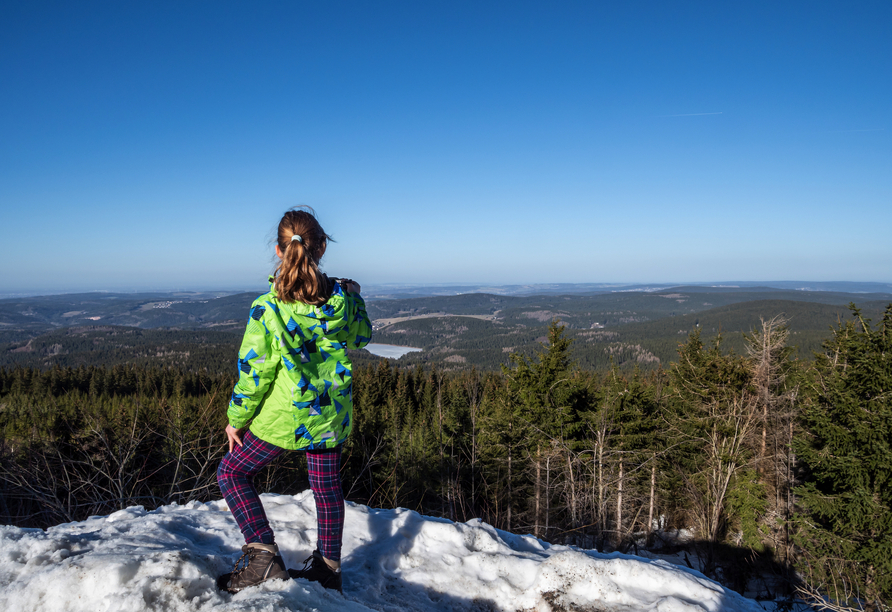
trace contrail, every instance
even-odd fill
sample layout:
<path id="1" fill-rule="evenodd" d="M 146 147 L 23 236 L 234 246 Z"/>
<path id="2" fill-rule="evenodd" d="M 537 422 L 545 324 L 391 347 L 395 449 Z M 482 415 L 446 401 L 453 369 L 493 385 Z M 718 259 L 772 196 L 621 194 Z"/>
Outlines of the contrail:
<path id="1" fill-rule="evenodd" d="M 716 115 L 720 115 L 724 112 L 707 112 L 705 113 L 695 113 L 679 114 L 663 115 L 658 117 L 662 118 L 671 117 L 680 117 L 695 116 Z"/>
<path id="2" fill-rule="evenodd" d="M 863 129 L 841 130 L 834 130 L 827 133 L 842 133 L 865 132 L 872 132 L 885 131 L 885 128 L 875 128 L 873 129 Z"/>

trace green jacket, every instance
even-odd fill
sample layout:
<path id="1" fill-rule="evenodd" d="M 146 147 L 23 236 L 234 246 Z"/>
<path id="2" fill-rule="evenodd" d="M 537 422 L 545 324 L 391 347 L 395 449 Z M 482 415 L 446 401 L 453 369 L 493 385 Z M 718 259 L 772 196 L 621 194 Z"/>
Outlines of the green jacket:
<path id="1" fill-rule="evenodd" d="M 251 420 L 250 431 L 260 439 L 288 450 L 332 448 L 344 442 L 352 428 L 352 367 L 345 350 L 363 348 L 371 339 L 371 326 L 360 294 L 346 293 L 336 281 L 330 300 L 320 307 L 297 302 L 287 303 L 279 301 L 271 280 L 270 291 L 253 301 L 246 331 L 239 352 L 239 379 L 235 386 L 227 412 L 230 425 L 240 430 Z"/>

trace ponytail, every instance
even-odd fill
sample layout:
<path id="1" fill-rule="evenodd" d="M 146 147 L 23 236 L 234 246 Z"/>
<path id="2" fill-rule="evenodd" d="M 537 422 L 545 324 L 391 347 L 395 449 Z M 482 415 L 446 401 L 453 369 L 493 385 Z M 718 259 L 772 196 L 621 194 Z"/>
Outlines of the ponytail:
<path id="1" fill-rule="evenodd" d="M 327 247 L 327 241 L 331 239 L 320 226 L 311 207 L 303 207 L 286 212 L 278 226 L 277 242 L 282 258 L 275 271 L 275 289 L 280 302 L 300 302 L 313 305 L 322 305 L 329 299 L 334 284 L 319 269 L 318 265 Z"/>

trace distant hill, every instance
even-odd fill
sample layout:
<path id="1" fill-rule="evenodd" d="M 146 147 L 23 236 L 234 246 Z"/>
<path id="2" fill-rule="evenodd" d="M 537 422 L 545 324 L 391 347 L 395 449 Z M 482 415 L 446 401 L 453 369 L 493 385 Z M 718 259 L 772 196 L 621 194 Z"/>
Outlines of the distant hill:
<path id="1" fill-rule="evenodd" d="M 194 330 L 172 329 L 146 329 L 118 326 L 85 326 L 57 329 L 22 342 L 0 346 L 0 367 L 26 366 L 44 369 L 54 367 L 72 367 L 98 365 L 109 366 L 130 364 L 145 367 L 171 367 L 191 371 L 206 370 L 210 372 L 237 375 L 236 358 L 241 339 L 241 334 L 201 329 Z M 348 351 L 355 363 L 366 363 L 378 360 L 364 351 Z"/>
<path id="2" fill-rule="evenodd" d="M 12 340 L 12 336 L 29 337 L 54 329 L 66 327 L 97 325 L 127 326 L 147 329 L 170 327 L 195 329 L 241 325 L 242 330 L 250 304 L 258 295 L 254 293 L 226 295 L 195 293 L 111 294 L 92 293 L 54 296 L 47 296 L 0 300 L 0 340 Z"/>
<path id="3" fill-rule="evenodd" d="M 892 283 L 835 281 L 792 281 L 730 281 L 703 283 L 652 283 L 648 284 L 610 283 L 569 283 L 506 285 L 465 284 L 441 285 L 364 285 L 364 293 L 368 299 L 407 299 L 417 297 L 441 297 L 472 293 L 483 293 L 507 296 L 593 294 L 620 292 L 647 292 L 696 287 L 708 292 L 721 289 L 738 290 L 752 290 L 759 287 L 783 290 L 836 292 L 847 293 L 875 293 L 892 294 Z"/>
<path id="4" fill-rule="evenodd" d="M 695 285 L 667 289 L 533 295 L 506 295 L 487 293 L 367 300 L 367 307 L 375 328 L 375 342 L 420 348 L 424 351 L 400 357 L 400 363 L 437 363 L 446 368 L 478 367 L 490 370 L 506 363 L 511 352 L 531 354 L 545 336 L 546 325 L 555 318 L 567 326 L 578 362 L 587 368 L 604 368 L 613 362 L 625 367 L 655 368 L 674 359 L 678 343 L 698 326 L 706 337 L 722 332 L 728 349 L 742 350 L 742 332 L 751 331 L 764 318 L 783 313 L 791 319 L 791 341 L 805 358 L 820 348 L 832 325 L 848 316 L 846 305 L 856 301 L 867 316 L 878 320 L 887 304 L 892 303 L 892 293 L 856 293 L 837 291 L 808 291 L 770 286 L 714 287 Z M 24 364 L 36 366 L 129 363 L 230 370 L 250 305 L 258 294 L 178 293 L 113 294 L 92 293 L 0 300 L 0 365 Z M 879 284 L 822 283 L 826 287 L 881 288 Z M 361 361 L 376 359 L 362 350 L 355 355 Z M 593 289 L 590 285 L 577 285 L 576 290 Z"/>
<path id="5" fill-rule="evenodd" d="M 822 343 L 830 336 L 831 330 L 840 323 L 852 319 L 848 308 L 841 304 L 827 304 L 787 300 L 769 300 L 749 301 L 726 305 L 697 313 L 692 313 L 624 326 L 615 330 L 617 334 L 613 341 L 624 345 L 637 346 L 659 358 L 661 363 L 665 364 L 675 359 L 678 344 L 685 341 L 690 333 L 699 328 L 704 339 L 712 339 L 721 333 L 725 350 L 733 350 L 739 354 L 744 351 L 743 335 L 759 328 L 761 318 L 766 320 L 779 315 L 788 319 L 791 333 L 788 344 L 797 348 L 797 355 L 801 358 L 811 358 L 814 352 L 820 351 Z M 875 320 L 880 319 L 888 302 L 874 301 L 859 303 L 863 316 Z M 597 353 L 577 347 L 581 354 L 580 361 L 593 367 L 602 362 Z M 577 334 L 577 338 L 584 338 L 586 334 Z"/>
<path id="6" fill-rule="evenodd" d="M 0 367 L 17 365 L 42 368 L 53 367 L 132 364 L 147 367 L 174 367 L 189 370 L 206 369 L 213 372 L 236 372 L 236 356 L 240 339 L 237 335 L 218 331 L 155 329 L 151 330 L 119 326 L 79 326 L 53 330 L 0 351 Z"/>
<path id="7" fill-rule="evenodd" d="M 749 302 L 780 301 L 823 304 L 843 306 L 856 300 L 860 303 L 892 303 L 892 295 L 878 294 L 857 295 L 831 292 L 802 292 L 761 287 L 751 291 L 723 288 L 709 293 L 698 287 L 695 292 L 681 288 L 661 292 L 622 292 L 590 296 L 564 295 L 531 296 L 525 297 L 472 294 L 434 298 L 420 298 L 375 301 L 368 304 L 369 313 L 380 332 L 393 332 L 389 325 L 419 317 L 442 315 L 487 316 L 504 324 L 528 327 L 542 327 L 555 317 L 571 329 L 605 329 L 708 311 L 715 308 Z"/>
<path id="8" fill-rule="evenodd" d="M 790 344 L 796 346 L 799 357 L 810 358 L 830 334 L 830 329 L 840 321 L 850 318 L 848 308 L 841 304 L 762 299 L 745 301 L 693 312 L 593 328 L 570 327 L 566 333 L 574 340 L 573 355 L 582 367 L 596 369 L 607 368 L 611 362 L 627 368 L 638 366 L 648 370 L 675 360 L 678 344 L 685 341 L 692 331 L 699 328 L 707 341 L 722 333 L 725 349 L 743 352 L 743 334 L 759 327 L 761 318 L 768 319 L 779 314 L 789 318 L 791 333 Z M 542 313 L 541 320 L 529 317 L 524 320 L 515 312 L 488 321 L 464 316 L 448 316 L 412 319 L 390 325 L 377 332 L 375 341 L 424 348 L 423 352 L 404 356 L 399 361 L 407 363 L 443 362 L 449 367 L 475 366 L 488 369 L 507 363 L 510 352 L 533 354 L 539 341 L 544 341 L 544 327 L 555 313 L 561 321 L 575 318 L 552 310 L 522 312 Z M 876 320 L 880 318 L 887 303 L 875 301 L 861 304 L 864 317 Z M 657 311 L 631 310 L 623 311 L 631 318 Z"/>

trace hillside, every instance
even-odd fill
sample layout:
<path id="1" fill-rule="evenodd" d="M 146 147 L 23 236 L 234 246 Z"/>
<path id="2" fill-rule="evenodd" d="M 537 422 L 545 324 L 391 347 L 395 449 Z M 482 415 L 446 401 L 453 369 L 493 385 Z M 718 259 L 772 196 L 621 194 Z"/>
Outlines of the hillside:
<path id="1" fill-rule="evenodd" d="M 570 325 L 567 334 L 574 342 L 572 349 L 574 358 L 583 367 L 597 369 L 609 367 L 611 360 L 621 367 L 651 369 L 675 359 L 677 346 L 695 329 L 700 328 L 705 340 L 722 333 L 725 349 L 743 351 L 743 334 L 759 326 L 760 320 L 782 315 L 790 320 L 792 345 L 796 346 L 798 356 L 808 358 L 818 350 L 838 321 L 850 316 L 846 306 L 799 301 L 762 299 L 740 302 L 690 313 L 665 316 L 652 320 L 636 321 L 586 329 Z M 401 357 L 400 363 L 445 363 L 447 367 L 474 366 L 488 370 L 506 362 L 511 352 L 532 353 L 538 343 L 544 340 L 544 328 L 553 316 L 566 323 L 574 319 L 564 311 L 544 308 L 538 311 L 518 311 L 527 314 L 526 320 L 519 324 L 517 312 L 487 320 L 461 316 L 415 319 L 388 325 L 376 333 L 376 342 L 419 347 L 426 350 Z M 864 316 L 876 320 L 880 318 L 887 303 L 876 301 L 861 304 Z M 643 311 L 629 309 L 629 319 L 640 315 Z M 543 301 L 539 305 L 547 307 L 555 303 Z M 528 315 L 534 313 L 541 315 L 538 320 Z"/>
<path id="2" fill-rule="evenodd" d="M 445 368 L 497 369 L 513 351 L 529 355 L 544 338 L 547 325 L 554 318 L 567 326 L 577 361 L 586 368 L 606 368 L 613 362 L 625 368 L 655 368 L 674 359 L 677 344 L 698 326 L 707 339 L 721 331 L 728 349 L 742 350 L 742 332 L 751 331 L 761 319 L 783 314 L 791 320 L 791 339 L 801 357 L 810 357 L 840 318 L 848 316 L 846 305 L 856 300 L 868 317 L 878 319 L 886 305 L 892 302 L 892 293 L 857 294 L 827 291 L 805 291 L 765 287 L 713 287 L 689 286 L 657 291 L 625 291 L 592 294 L 498 295 L 485 293 L 394 299 L 371 299 L 366 303 L 375 328 L 374 342 L 425 349 L 399 359 L 402 364 L 436 363 Z M 84 294 L 0 300 L 0 365 L 52 366 L 130 363 L 221 371 L 230 371 L 249 306 L 257 294 L 178 293 L 174 294 Z M 375 360 L 368 352 L 356 352 L 357 361 Z"/>
<path id="3" fill-rule="evenodd" d="M 235 372 L 235 358 L 240 339 L 237 334 L 206 330 L 148 329 L 108 325 L 98 326 L 69 327 L 58 329 L 7 345 L 6 350 L 0 350 L 0 367 L 17 365 L 44 368 L 57 365 L 63 367 L 130 364 L 146 367 L 160 367 L 171 366 L 188 370 L 206 369 L 213 372 Z"/>
<path id="4" fill-rule="evenodd" d="M 166 327 L 200 328 L 226 322 L 243 321 L 248 307 L 257 294 L 247 293 L 231 295 L 216 293 L 175 292 L 171 293 L 148 293 L 132 294 L 96 293 L 43 296 L 0 300 L 0 333 L 9 339 L 15 334 L 30 336 L 63 327 L 98 325 L 128 326 L 147 329 Z"/>

